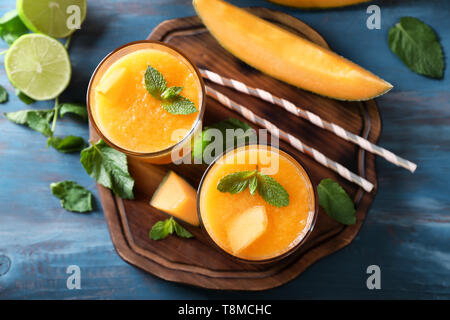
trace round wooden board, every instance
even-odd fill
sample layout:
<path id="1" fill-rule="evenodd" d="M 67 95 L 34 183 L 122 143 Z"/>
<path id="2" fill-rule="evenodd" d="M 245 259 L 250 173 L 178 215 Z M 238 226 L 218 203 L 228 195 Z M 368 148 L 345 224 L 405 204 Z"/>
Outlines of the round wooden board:
<path id="1" fill-rule="evenodd" d="M 318 260 L 346 246 L 354 239 L 362 224 L 375 195 L 377 183 L 374 156 L 326 131 L 319 128 L 268 103 L 207 82 L 211 86 L 253 110 L 257 114 L 271 120 L 282 129 L 295 135 L 333 159 L 372 182 L 376 188 L 370 193 L 365 192 L 281 141 L 280 146 L 302 162 L 309 169 L 314 185 L 318 184 L 322 178 L 331 178 L 339 182 L 354 199 L 357 210 L 357 224 L 350 226 L 345 226 L 331 220 L 321 208 L 314 230 L 303 247 L 295 255 L 281 261 L 266 265 L 257 265 L 238 262 L 217 251 L 208 241 L 200 228 L 185 226 L 196 238 L 188 240 L 172 236 L 162 241 L 151 241 L 148 235 L 153 223 L 168 217 L 149 205 L 149 200 L 165 174 L 170 169 L 175 171 L 196 187 L 206 167 L 201 165 L 173 165 L 155 166 L 129 159 L 130 171 L 135 180 L 135 201 L 123 200 L 113 195 L 111 191 L 98 185 L 100 197 L 112 240 L 119 255 L 127 262 L 163 279 L 213 289 L 242 290 L 263 290 L 279 286 L 293 279 Z M 235 58 L 223 49 L 204 27 L 197 16 L 165 21 L 155 28 L 148 38 L 168 43 L 180 49 L 200 67 L 206 68 L 228 77 L 238 79 L 252 86 L 265 89 L 296 103 L 326 119 L 339 125 L 376 143 L 381 133 L 381 122 L 377 106 L 373 100 L 362 103 L 337 101 L 306 92 L 278 81 L 255 70 Z M 263 8 L 249 8 L 253 13 L 328 48 L 324 39 L 310 27 L 293 17 L 283 13 Z M 213 99 L 208 99 L 205 115 L 205 125 L 228 117 L 243 118 L 226 109 Z M 95 141 L 98 137 L 91 127 L 91 138 Z"/>

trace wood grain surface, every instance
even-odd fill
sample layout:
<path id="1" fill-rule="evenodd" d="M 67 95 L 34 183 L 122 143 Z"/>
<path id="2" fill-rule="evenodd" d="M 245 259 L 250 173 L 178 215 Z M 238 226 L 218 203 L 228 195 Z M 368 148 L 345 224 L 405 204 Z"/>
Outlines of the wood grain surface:
<path id="1" fill-rule="evenodd" d="M 129 157 L 129 170 L 135 181 L 135 199 L 131 201 L 121 199 L 99 184 L 100 197 L 113 242 L 118 253 L 126 261 L 163 279 L 213 289 L 244 290 L 264 290 L 279 286 L 295 278 L 315 262 L 349 244 L 357 234 L 376 192 L 376 178 L 373 155 L 334 135 L 280 109 L 273 105 L 216 85 L 214 87 L 248 107 L 253 111 L 276 124 L 280 129 L 294 134 L 321 152 L 345 165 L 351 170 L 365 177 L 375 185 L 375 190 L 369 194 L 301 153 L 285 143 L 281 143 L 280 147 L 302 162 L 310 173 L 314 187 L 323 179 L 331 177 L 343 185 L 354 200 L 357 211 L 357 224 L 346 227 L 332 220 L 320 209 L 317 221 L 311 235 L 296 254 L 277 262 L 260 265 L 238 262 L 219 251 L 209 242 L 206 234 L 199 228 L 185 226 L 196 238 L 189 240 L 173 237 L 160 241 L 151 241 L 148 235 L 152 225 L 168 216 L 149 205 L 149 201 L 168 170 L 173 170 L 194 186 L 198 186 L 206 165 L 152 165 Z M 340 102 L 303 91 L 278 81 L 244 64 L 223 49 L 202 24 L 198 17 L 172 19 L 163 22 L 154 29 L 148 39 L 165 42 L 181 50 L 199 67 L 206 68 L 230 78 L 235 78 L 254 87 L 270 90 L 276 89 L 278 95 L 287 99 L 354 133 L 367 137 L 372 142 L 376 142 L 381 132 L 381 125 L 378 110 L 374 101 L 363 102 Z M 299 20 L 284 13 L 263 8 L 250 8 L 251 12 L 326 47 L 327 43 L 318 33 Z M 243 118 L 228 110 L 215 100 L 207 98 L 204 121 L 205 125 L 231 117 Z M 91 140 L 98 141 L 98 135 L 91 128 Z"/>
<path id="2" fill-rule="evenodd" d="M 448 245 L 450 201 L 450 149 L 448 139 L 450 135 L 450 102 L 449 67 L 442 81 L 425 78 L 411 72 L 387 47 L 388 29 L 403 16 L 414 16 L 431 25 L 438 34 L 447 56 L 450 49 L 450 22 L 448 15 L 450 4 L 447 0 L 380 0 L 369 3 L 380 5 L 382 18 L 381 30 L 370 30 L 366 28 L 367 4 L 336 10 L 304 11 L 286 8 L 258 0 L 229 0 L 238 6 L 261 6 L 284 11 L 304 21 L 324 36 L 332 49 L 394 84 L 394 90 L 377 100 L 383 122 L 383 130 L 379 144 L 417 163 L 419 167 L 414 175 L 377 158 L 378 193 L 358 235 L 349 246 L 317 262 L 300 276 L 279 288 L 256 292 L 233 292 L 206 290 L 162 280 L 124 262 L 114 250 L 93 180 L 85 173 L 79 162 L 79 154 L 67 155 L 46 148 L 46 139 L 39 134 L 10 122 L 0 115 L 0 255 L 10 260 L 6 273 L 0 268 L 0 299 L 47 299 L 52 298 L 137 299 L 313 299 L 450 298 L 450 249 Z M 190 0 L 89 0 L 87 19 L 80 30 L 75 33 L 70 51 L 73 73 L 71 84 L 60 100 L 84 102 L 89 78 L 98 63 L 108 52 L 125 43 L 146 38 L 149 31 L 166 19 L 195 15 Z M 93 192 L 96 199 L 96 210 L 90 214 L 74 214 L 65 211 L 50 193 L 49 183 L 66 179 L 75 180 Z M 13 94 L 14 90 L 0 64 L 0 84 L 10 92 L 9 102 L 0 106 L 2 113 L 28 108 L 44 109 L 53 107 L 52 101 L 26 106 Z M 79 135 L 88 139 L 87 125 L 71 118 L 58 121 L 56 130 L 58 135 Z M 366 268 L 373 263 L 381 267 L 382 290 L 368 290 L 366 286 Z M 81 290 L 68 290 L 66 268 L 73 264 L 80 266 L 82 274 Z M 0 15 L 15 8 L 15 0 L 0 1 Z M 0 41 L 1 50 L 7 45 Z"/>

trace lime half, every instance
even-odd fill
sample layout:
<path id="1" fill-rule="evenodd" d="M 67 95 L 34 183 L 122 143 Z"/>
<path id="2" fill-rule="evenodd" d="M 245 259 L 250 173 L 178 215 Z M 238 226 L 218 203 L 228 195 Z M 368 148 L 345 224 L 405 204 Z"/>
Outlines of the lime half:
<path id="1" fill-rule="evenodd" d="M 7 52 L 5 59 L 5 67 L 8 77 L 13 85 L 18 89 L 30 97 L 36 100 L 49 100 L 56 97 L 68 86 L 71 76 L 71 66 L 69 57 L 67 51 L 61 43 L 53 38 L 42 34 L 27 34 L 22 36 L 14 42 Z"/>
<path id="2" fill-rule="evenodd" d="M 17 9 L 20 17 L 26 26 L 32 31 L 46 34 L 56 38 L 61 38 L 66 37 L 73 33 L 81 24 L 85 19 L 87 8 L 87 0 L 17 0 Z"/>

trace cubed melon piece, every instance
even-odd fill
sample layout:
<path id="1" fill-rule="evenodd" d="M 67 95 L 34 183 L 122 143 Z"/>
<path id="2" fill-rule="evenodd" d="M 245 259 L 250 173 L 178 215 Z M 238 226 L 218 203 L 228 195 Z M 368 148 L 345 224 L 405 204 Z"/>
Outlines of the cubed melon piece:
<path id="1" fill-rule="evenodd" d="M 153 196 L 149 204 L 158 209 L 176 217 L 194 226 L 199 226 L 199 221 L 197 213 L 197 209 L 196 190 L 177 174 L 172 171 L 169 171 L 160 184 Z"/>
<path id="2" fill-rule="evenodd" d="M 229 244 L 234 254 L 238 254 L 239 253 L 250 245 L 262 235 L 266 231 L 267 225 L 267 216 L 265 206 L 254 206 L 241 213 L 231 221 L 227 231 Z"/>
<path id="3" fill-rule="evenodd" d="M 117 68 L 104 75 L 100 82 L 96 87 L 96 92 L 100 93 L 112 101 L 119 100 L 123 92 L 123 89 L 127 80 L 127 68 Z"/>

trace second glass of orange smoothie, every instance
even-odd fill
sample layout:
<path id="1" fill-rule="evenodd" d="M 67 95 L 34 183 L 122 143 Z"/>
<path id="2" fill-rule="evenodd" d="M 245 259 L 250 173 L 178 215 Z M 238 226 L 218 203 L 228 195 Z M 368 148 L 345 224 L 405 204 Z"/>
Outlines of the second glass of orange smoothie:
<path id="1" fill-rule="evenodd" d="M 204 113 L 205 91 L 201 75 L 198 70 L 185 55 L 176 49 L 163 43 L 145 40 L 127 44 L 117 49 L 104 58 L 95 71 L 89 85 L 87 97 L 87 105 L 91 123 L 101 138 L 112 147 L 132 157 L 136 157 L 151 163 L 162 164 L 171 162 L 174 149 L 182 150 L 185 145 L 190 144 L 196 132 L 201 130 L 201 121 Z M 182 87 L 181 95 L 191 101 L 198 111 L 188 114 L 173 114 L 163 109 L 161 101 L 150 94 L 146 88 L 144 78 L 148 65 L 160 72 L 167 82 L 167 87 Z"/>
<path id="2" fill-rule="evenodd" d="M 266 263 L 281 259 L 294 252 L 306 239 L 312 230 L 316 219 L 318 210 L 317 195 L 308 174 L 301 164 L 291 156 L 276 147 L 256 144 L 239 147 L 224 153 L 209 166 L 202 179 L 198 192 L 197 201 L 198 215 L 206 232 L 214 244 L 227 254 L 241 261 L 248 262 Z M 289 195 L 289 204 L 279 207 L 273 205 L 264 200 L 259 192 L 251 193 L 248 188 L 241 192 L 233 193 L 221 191 L 219 187 L 220 182 L 224 177 L 241 172 L 254 172 L 255 170 L 267 174 L 281 184 Z"/>

